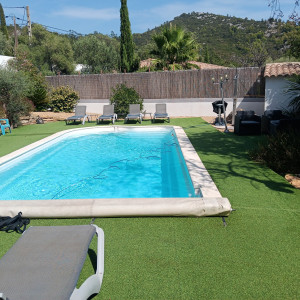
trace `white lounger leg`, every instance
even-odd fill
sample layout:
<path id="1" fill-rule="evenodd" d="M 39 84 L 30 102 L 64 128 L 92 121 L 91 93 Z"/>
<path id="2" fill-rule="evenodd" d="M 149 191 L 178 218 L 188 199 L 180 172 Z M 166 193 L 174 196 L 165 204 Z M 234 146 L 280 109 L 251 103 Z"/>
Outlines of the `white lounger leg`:
<path id="1" fill-rule="evenodd" d="M 95 274 L 86 279 L 84 283 L 81 285 L 79 289 L 75 288 L 70 298 L 70 300 L 79 300 L 86 299 L 92 295 L 95 294 L 99 293 L 102 284 L 104 269 L 104 233 L 102 229 L 95 225 L 93 225 L 96 229 L 96 233 L 98 238 L 97 245 L 97 269 Z"/>
<path id="2" fill-rule="evenodd" d="M 0 293 L 0 300 L 6 300 L 7 299 L 5 295 L 2 293 Z"/>

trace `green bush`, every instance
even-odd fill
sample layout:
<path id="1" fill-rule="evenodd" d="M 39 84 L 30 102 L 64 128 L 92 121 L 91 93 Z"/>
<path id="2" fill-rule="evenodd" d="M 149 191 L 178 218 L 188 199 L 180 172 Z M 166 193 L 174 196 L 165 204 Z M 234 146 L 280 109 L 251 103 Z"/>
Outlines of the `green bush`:
<path id="1" fill-rule="evenodd" d="M 36 111 L 42 111 L 47 109 L 48 107 L 49 109 L 49 103 L 47 87 L 45 83 L 37 79 L 33 82 L 33 86 L 29 96 L 28 97 L 33 103 L 35 107 Z"/>
<path id="2" fill-rule="evenodd" d="M 0 69 L 0 104 L 2 107 L 5 115 L 10 121 L 10 122 L 14 127 L 20 124 L 20 117 L 29 114 L 33 109 L 32 103 L 28 100 L 27 96 L 31 88 L 32 88 L 31 83 L 27 76 L 23 72 L 9 71 L 11 70 Z"/>
<path id="3" fill-rule="evenodd" d="M 56 88 L 51 91 L 49 96 L 50 104 L 50 108 L 55 112 L 72 112 L 77 104 L 79 100 L 79 94 L 69 86 L 61 86 Z"/>
<path id="4" fill-rule="evenodd" d="M 140 104 L 140 108 L 142 111 L 143 107 L 143 100 L 140 96 L 135 90 L 136 89 L 128 87 L 124 84 L 121 84 L 116 86 L 117 87 L 112 89 L 112 95 L 110 99 L 111 104 L 114 104 L 115 113 L 125 115 L 129 113 L 129 104 Z"/>
<path id="5" fill-rule="evenodd" d="M 276 134 L 272 136 L 268 136 L 266 142 L 259 145 L 258 148 L 249 152 L 250 157 L 256 161 L 264 163 L 270 168 L 274 171 L 280 174 L 288 174 L 286 173 L 299 174 L 300 172 L 300 133 L 299 129 L 289 128 L 287 130 L 281 131 Z"/>
<path id="6" fill-rule="evenodd" d="M 39 70 L 36 68 L 28 57 L 28 54 L 25 48 L 21 46 L 18 47 L 18 51 L 15 59 L 10 61 L 9 64 L 15 70 L 23 72 L 28 78 L 31 83 L 29 91 L 28 89 L 27 98 L 32 101 L 37 111 L 46 109 L 49 107 L 48 90 L 47 84 L 44 76 L 41 75 Z"/>

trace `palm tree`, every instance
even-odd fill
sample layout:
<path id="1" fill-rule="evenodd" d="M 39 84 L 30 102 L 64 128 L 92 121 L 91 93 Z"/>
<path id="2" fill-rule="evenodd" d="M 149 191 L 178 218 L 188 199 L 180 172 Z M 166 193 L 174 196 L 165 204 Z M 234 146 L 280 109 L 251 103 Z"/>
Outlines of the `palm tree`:
<path id="1" fill-rule="evenodd" d="M 190 60 L 195 58 L 197 54 L 197 50 L 198 46 L 195 40 L 190 33 L 186 31 L 180 27 L 172 26 L 170 23 L 170 27 L 164 27 L 160 34 L 156 34 L 152 37 L 155 44 L 155 48 L 150 53 L 156 55 L 159 59 L 163 66 L 176 63 L 184 63 Z"/>

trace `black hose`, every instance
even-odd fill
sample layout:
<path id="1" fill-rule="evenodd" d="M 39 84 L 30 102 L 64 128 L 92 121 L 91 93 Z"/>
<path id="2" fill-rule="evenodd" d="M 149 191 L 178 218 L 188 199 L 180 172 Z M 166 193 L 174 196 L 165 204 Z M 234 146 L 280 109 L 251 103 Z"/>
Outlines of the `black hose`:
<path id="1" fill-rule="evenodd" d="M 19 212 L 17 216 L 11 217 L 5 216 L 7 217 L 0 217 L 0 231 L 4 231 L 8 233 L 14 232 L 14 231 L 21 234 L 22 233 L 26 230 L 26 226 L 30 223 L 30 219 L 28 218 L 22 218 L 22 212 Z"/>

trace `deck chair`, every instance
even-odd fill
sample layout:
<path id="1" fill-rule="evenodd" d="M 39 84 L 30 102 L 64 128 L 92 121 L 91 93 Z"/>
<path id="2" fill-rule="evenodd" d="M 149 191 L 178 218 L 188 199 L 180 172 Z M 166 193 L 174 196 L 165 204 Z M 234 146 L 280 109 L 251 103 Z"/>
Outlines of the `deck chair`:
<path id="1" fill-rule="evenodd" d="M 128 120 L 138 120 L 141 124 L 142 120 L 142 115 L 140 111 L 140 104 L 130 104 L 129 107 L 129 115 L 128 113 L 124 120 L 125 124 Z"/>
<path id="2" fill-rule="evenodd" d="M 103 123 L 103 120 L 110 120 L 114 124 L 117 119 L 117 114 L 114 113 L 114 105 L 104 105 L 103 110 L 103 115 L 99 116 L 97 119 L 97 124 L 101 123 L 99 122 L 102 121 Z"/>
<path id="3" fill-rule="evenodd" d="M 65 120 L 66 124 L 66 125 L 70 123 L 71 122 L 75 123 L 77 121 L 81 122 L 82 119 L 82 122 L 83 126 L 87 118 L 89 123 L 90 121 L 90 116 L 86 114 L 86 106 L 76 106 L 75 111 L 75 115 L 70 117 Z"/>
<path id="4" fill-rule="evenodd" d="M 2 135 L 5 135 L 5 129 L 8 128 L 9 128 L 10 134 L 11 132 L 11 127 L 8 119 L 0 119 L 1 131 Z"/>
<path id="5" fill-rule="evenodd" d="M 76 226 L 35 226 L 28 228 L 12 247 L 0 260 L 0 299 L 14 300 L 17 299 L 27 300 L 56 299 L 86 299 L 100 291 L 103 277 L 104 267 L 104 235 L 103 230 L 95 225 L 78 225 Z M 89 245 L 95 233 L 98 237 L 97 250 L 97 269 L 95 274 L 90 276 L 77 290 L 76 285 L 87 254 Z"/>
<path id="6" fill-rule="evenodd" d="M 166 104 L 156 104 L 156 111 L 153 116 L 152 122 L 155 122 L 156 119 L 167 119 L 168 122 L 170 122 L 170 119 L 166 110 Z"/>

